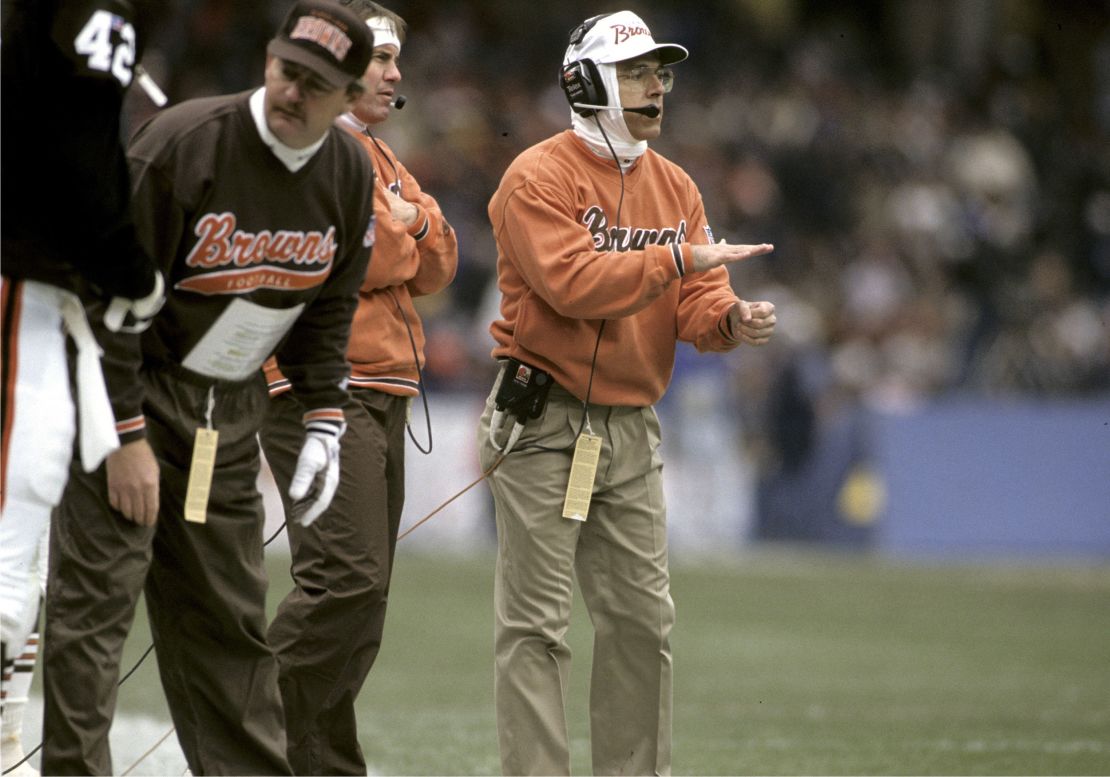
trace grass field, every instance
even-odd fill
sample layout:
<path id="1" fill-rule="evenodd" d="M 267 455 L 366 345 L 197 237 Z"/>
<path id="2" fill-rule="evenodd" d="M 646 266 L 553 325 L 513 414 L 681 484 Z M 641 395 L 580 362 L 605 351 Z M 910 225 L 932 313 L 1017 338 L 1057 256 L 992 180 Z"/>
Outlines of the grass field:
<path id="1" fill-rule="evenodd" d="M 673 595 L 676 602 L 674 772 L 678 774 L 1110 774 L 1110 570 L 1109 566 L 951 565 L 897 564 L 856 556 L 763 549 L 720 560 L 677 557 L 673 562 Z M 401 546 L 383 651 L 361 697 L 362 743 L 373 774 L 498 774 L 492 703 L 491 648 L 492 557 L 407 555 Z M 113 733 L 117 773 L 124 770 L 169 727 L 151 660 L 120 691 L 120 715 Z M 589 774 L 587 691 L 591 629 L 580 605 L 570 633 L 575 659 L 570 717 L 576 774 Z M 185 764 L 172 738 L 133 774 L 181 773 Z M 274 601 L 288 589 L 287 562 L 275 554 L 271 568 Z M 129 644 L 130 661 L 148 644 L 145 622 L 138 625 Z"/>

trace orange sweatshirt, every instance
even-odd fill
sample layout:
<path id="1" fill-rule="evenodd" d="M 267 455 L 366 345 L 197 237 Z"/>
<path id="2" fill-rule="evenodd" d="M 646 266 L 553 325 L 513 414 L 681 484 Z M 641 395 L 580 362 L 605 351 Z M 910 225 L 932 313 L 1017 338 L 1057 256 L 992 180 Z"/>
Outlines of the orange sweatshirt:
<path id="1" fill-rule="evenodd" d="M 359 293 L 358 306 L 353 318 L 347 356 L 351 366 L 350 387 L 375 389 L 389 394 L 414 396 L 418 394 L 418 374 L 408 330 L 411 329 L 421 367 L 424 362 L 424 331 L 411 299 L 441 291 L 453 280 L 457 268 L 458 250 L 455 232 L 443 215 L 435 199 L 422 191 L 416 180 L 397 159 L 387 144 L 378 138 L 377 144 L 363 133 L 343 124 L 366 148 L 376 173 L 377 189 L 373 200 L 376 219 L 375 240 L 370 263 Z M 390 187 L 405 200 L 416 205 L 419 213 L 411 228 L 392 217 L 383 187 Z M 280 372 L 273 358 L 265 366 L 271 396 L 287 391 L 290 385 Z"/>
<path id="2" fill-rule="evenodd" d="M 523 151 L 509 167 L 487 208 L 498 249 L 497 267 L 502 317 L 491 325 L 495 357 L 511 356 L 551 373 L 557 382 L 581 400 L 585 398 L 599 328 L 604 321 L 590 392 L 590 403 L 645 407 L 661 399 L 671 379 L 677 340 L 692 342 L 699 351 L 727 351 L 739 344 L 728 333 L 727 312 L 737 301 L 724 266 L 704 273 L 685 272 L 692 262 L 692 244 L 712 242 L 701 196 L 692 180 L 678 166 L 649 149 L 625 174 L 623 203 L 619 173 L 614 162 L 595 155 L 570 129 Z"/>

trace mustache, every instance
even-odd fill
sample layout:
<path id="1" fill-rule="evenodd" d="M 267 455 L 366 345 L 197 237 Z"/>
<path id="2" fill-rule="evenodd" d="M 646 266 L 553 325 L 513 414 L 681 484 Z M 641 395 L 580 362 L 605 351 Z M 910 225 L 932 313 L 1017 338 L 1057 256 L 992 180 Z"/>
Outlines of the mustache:
<path id="1" fill-rule="evenodd" d="M 300 120 L 304 120 L 304 112 L 298 108 L 279 105 L 275 105 L 271 107 L 275 112 Z"/>

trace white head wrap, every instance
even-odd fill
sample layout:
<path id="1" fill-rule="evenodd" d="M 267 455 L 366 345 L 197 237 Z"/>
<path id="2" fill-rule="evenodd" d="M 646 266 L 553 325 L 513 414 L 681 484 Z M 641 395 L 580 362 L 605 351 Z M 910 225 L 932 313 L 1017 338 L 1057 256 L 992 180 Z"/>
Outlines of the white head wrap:
<path id="1" fill-rule="evenodd" d="M 391 44 L 395 45 L 400 52 L 401 42 L 397 31 L 392 21 L 384 17 L 379 16 L 369 18 L 366 22 L 367 26 L 371 29 L 374 37 L 374 47 Z"/>

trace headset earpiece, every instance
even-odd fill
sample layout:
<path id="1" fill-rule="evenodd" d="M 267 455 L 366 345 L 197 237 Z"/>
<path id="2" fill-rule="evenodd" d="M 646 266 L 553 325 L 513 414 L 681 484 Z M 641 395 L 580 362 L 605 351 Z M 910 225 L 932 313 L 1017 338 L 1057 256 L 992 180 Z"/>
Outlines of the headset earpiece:
<path id="1" fill-rule="evenodd" d="M 591 116 L 596 114 L 596 110 L 575 108 L 575 103 L 598 105 L 607 105 L 607 94 L 596 63 L 592 59 L 585 58 L 568 63 L 562 68 L 560 82 L 562 89 L 573 109 L 582 116 Z M 584 21 L 572 30 L 569 37 L 569 46 L 578 46 L 588 32 L 602 19 L 613 14 L 600 14 Z"/>
<path id="2" fill-rule="evenodd" d="M 560 84 L 569 102 L 574 110 L 582 116 L 591 116 L 595 114 L 596 110 L 576 108 L 575 104 L 608 105 L 607 94 L 598 67 L 592 60 L 587 58 L 569 63 L 562 68 Z"/>

